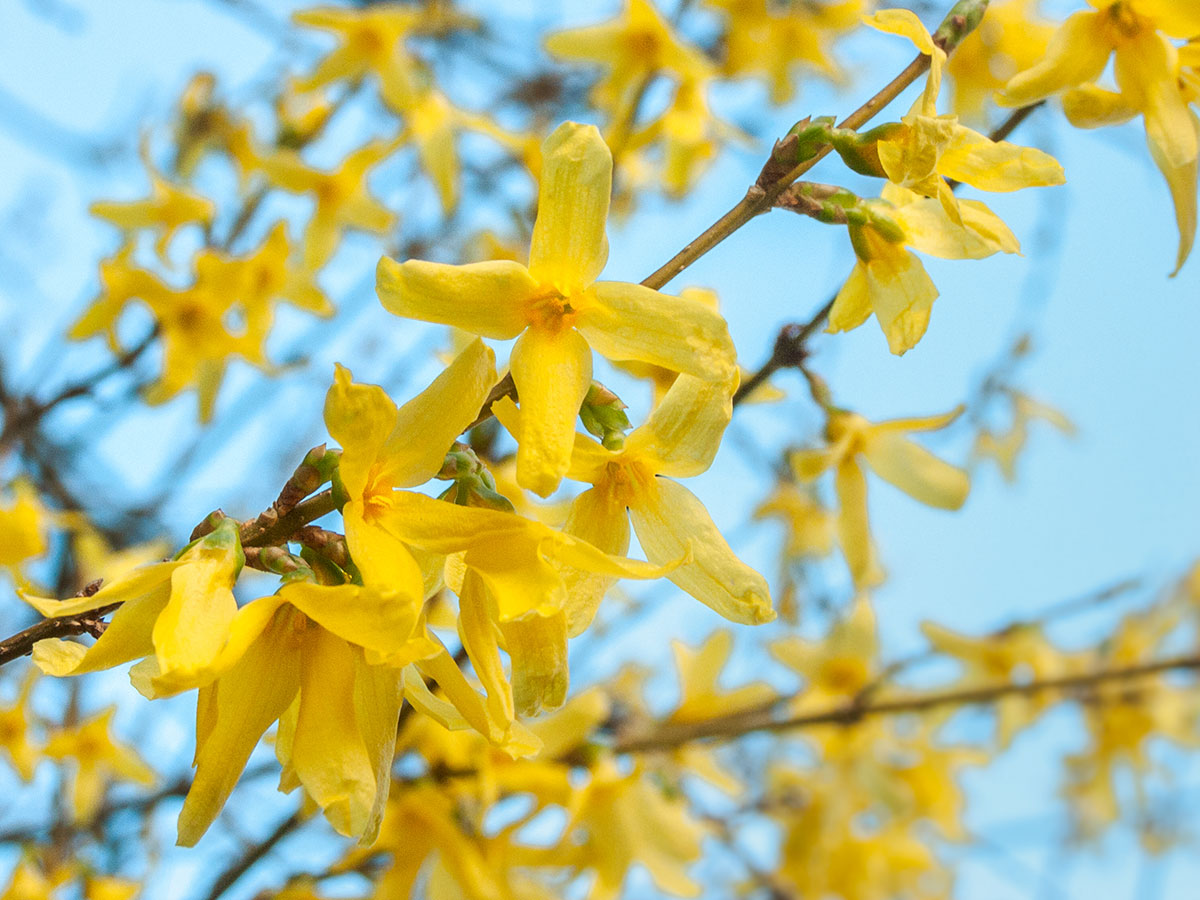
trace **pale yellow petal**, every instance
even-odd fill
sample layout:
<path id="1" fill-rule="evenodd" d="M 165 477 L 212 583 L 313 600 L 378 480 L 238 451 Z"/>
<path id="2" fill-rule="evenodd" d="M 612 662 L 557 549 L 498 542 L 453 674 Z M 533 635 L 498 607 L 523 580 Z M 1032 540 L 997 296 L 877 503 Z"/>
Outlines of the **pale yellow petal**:
<path id="1" fill-rule="evenodd" d="M 539 281 L 552 284 L 565 294 L 589 286 L 599 276 L 607 260 L 608 248 L 605 230 L 611 193 L 612 167 L 611 153 L 595 126 L 565 121 L 548 137 L 542 147 L 543 162 L 540 181 L 537 219 L 534 226 L 530 255 L 530 270 Z"/>
<path id="2" fill-rule="evenodd" d="M 1105 68 L 1112 49 L 1106 26 L 1104 13 L 1081 11 L 1070 16 L 1050 40 L 1044 58 L 1035 65 L 1011 78 L 996 98 L 1001 105 L 1015 107 L 1028 105 L 1065 89 L 1096 81 Z"/>
<path id="3" fill-rule="evenodd" d="M 1028 187 L 1064 184 L 1065 176 L 1062 166 L 1050 155 L 1038 149 L 1016 145 L 1006 141 L 996 142 L 966 127 L 958 126 L 953 129 L 953 137 L 943 150 L 938 163 L 939 174 L 983 190 L 994 192 L 1008 192 Z"/>
<path id="4" fill-rule="evenodd" d="M 640 492 L 636 506 L 631 506 L 630 513 L 634 529 L 650 562 L 666 562 L 691 553 L 691 558 L 669 574 L 668 578 L 684 590 L 729 620 L 745 624 L 760 624 L 774 619 L 768 585 L 762 576 L 737 558 L 700 501 L 684 487 L 668 479 L 656 478 L 650 490 Z"/>
<path id="5" fill-rule="evenodd" d="M 514 338 L 527 324 L 524 311 L 525 303 L 538 292 L 539 286 L 527 268 L 515 262 L 505 260 L 458 265 L 449 265 L 416 260 L 399 263 L 385 257 L 380 260 L 377 270 L 377 291 L 384 308 L 399 316 L 454 326 L 484 337 L 503 340 Z"/>
<path id="6" fill-rule="evenodd" d="M 572 503 L 562 530 L 588 542 L 602 551 L 615 555 L 626 555 L 630 542 L 629 516 L 624 502 L 620 500 L 608 485 L 583 492 Z M 567 634 L 572 637 L 581 633 L 590 625 L 605 594 L 618 580 L 612 575 L 592 573 L 582 569 L 568 568 L 562 572 L 567 596 L 563 606 L 566 616 Z"/>
<path id="7" fill-rule="evenodd" d="M 353 703 L 355 716 L 367 757 L 373 765 L 375 786 L 374 801 L 366 817 L 366 823 L 359 837 L 359 844 L 370 844 L 376 839 L 381 824 L 391 782 L 391 771 L 394 760 L 399 717 L 403 698 L 399 670 L 386 666 L 369 665 L 356 655 Z"/>
<path id="8" fill-rule="evenodd" d="M 477 572 L 467 569 L 460 594 L 459 615 L 459 634 L 477 677 L 487 692 L 489 718 L 503 730 L 515 719 L 514 700 L 511 686 L 505 674 L 498 643 L 499 630 L 494 609 L 495 603 L 488 595 L 486 587 Z"/>
<path id="9" fill-rule="evenodd" d="M 630 434 L 625 444 L 626 454 L 650 460 L 653 472 L 675 477 L 691 477 L 708 470 L 719 448 L 723 433 L 732 416 L 732 396 L 737 380 L 722 382 L 681 375 L 675 381 L 645 423 Z"/>
<path id="10" fill-rule="evenodd" d="M 382 449 L 378 477 L 394 487 L 405 488 L 423 484 L 438 472 L 452 443 L 476 417 L 496 380 L 493 352 L 477 339 L 464 349 L 431 385 L 398 410 L 390 437 Z"/>
<path id="11" fill-rule="evenodd" d="M 942 509 L 958 509 L 965 501 L 969 488 L 969 479 L 966 472 L 943 461 L 915 443 L 895 432 L 881 432 L 877 430 L 868 435 L 864 443 L 864 455 L 873 472 L 920 502 Z"/>
<path id="12" fill-rule="evenodd" d="M 500 625 L 512 664 L 513 678 L 512 691 L 516 711 L 524 716 L 535 715 L 543 709 L 553 709 L 562 705 L 566 698 L 569 682 L 567 658 L 567 618 L 564 611 L 545 616 L 534 613 Z"/>
<path id="13" fill-rule="evenodd" d="M 837 523 L 838 537 L 855 585 L 861 587 L 873 583 L 877 577 L 877 567 L 869 531 L 866 480 L 858 464 L 853 460 L 847 460 L 838 465 L 835 475 L 835 485 L 839 505 Z"/>
<path id="14" fill-rule="evenodd" d="M 592 368 L 591 350 L 583 336 L 571 328 L 556 333 L 538 329 L 528 329 L 511 349 L 510 368 L 522 408 L 522 432 L 518 439 L 517 480 L 521 486 L 545 498 L 556 489 L 569 468 L 574 440 L 576 418 L 591 382 Z"/>
<path id="15" fill-rule="evenodd" d="M 933 302 L 938 297 L 938 291 L 918 258 L 897 244 L 894 252 L 871 260 L 867 265 L 867 280 L 873 309 L 887 340 L 892 353 L 900 355 L 915 346 L 927 328 Z"/>
<path id="16" fill-rule="evenodd" d="M 641 285 L 616 282 L 598 282 L 595 287 L 596 305 L 582 310 L 575 325 L 596 351 L 612 360 L 636 360 L 705 379 L 725 382 L 736 372 L 736 352 L 724 320 L 714 309 L 696 300 L 663 294 Z"/>
<path id="17" fill-rule="evenodd" d="M 834 333 L 848 331 L 858 327 L 869 317 L 872 311 L 866 266 L 860 259 L 855 265 L 836 296 L 828 318 L 827 332 Z"/>
<path id="18" fill-rule="evenodd" d="M 1072 125 L 1078 128 L 1097 128 L 1124 123 L 1138 114 L 1138 110 L 1127 102 L 1120 93 L 1104 89 L 1092 84 L 1088 84 L 1065 92 L 1062 97 L 1062 105 L 1064 113 Z"/>
<path id="19" fill-rule="evenodd" d="M 198 718 L 196 764 L 196 773 L 179 817 L 178 844 L 193 847 L 217 816 L 237 781 L 246 762 L 262 734 L 288 708 L 300 687 L 300 658 L 296 648 L 293 613 L 284 608 L 275 614 L 268 627 L 234 666 L 215 683 L 201 690 L 203 698 L 198 710 L 207 720 L 202 727 Z"/>

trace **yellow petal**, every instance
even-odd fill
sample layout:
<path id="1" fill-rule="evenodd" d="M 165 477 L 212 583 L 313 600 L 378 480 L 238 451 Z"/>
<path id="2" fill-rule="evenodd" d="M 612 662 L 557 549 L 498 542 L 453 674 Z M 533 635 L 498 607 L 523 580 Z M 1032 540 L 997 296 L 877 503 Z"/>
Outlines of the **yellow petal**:
<path id="1" fill-rule="evenodd" d="M 589 286 L 599 275 L 607 260 L 608 248 L 605 230 L 611 193 L 612 165 L 611 153 L 595 126 L 564 122 L 546 140 L 542 147 L 543 161 L 539 191 L 538 212 L 532 236 L 529 268 L 538 281 L 552 284 L 565 294 Z"/>
<path id="2" fill-rule="evenodd" d="M 1179 235 L 1176 265 L 1172 275 L 1177 274 L 1189 256 L 1194 243 L 1197 227 L 1197 208 L 1198 158 L 1174 167 L 1152 140 L 1149 144 L 1151 154 L 1167 182 L 1173 200 Z M 1193 127 L 1200 138 L 1200 121 L 1191 113 Z"/>
<path id="3" fill-rule="evenodd" d="M 378 478 L 394 487 L 405 488 L 422 484 L 432 478 L 442 466 L 447 452 L 454 440 L 475 419 L 495 382 L 494 353 L 476 338 L 424 391 L 398 409 L 391 436 L 381 451 Z"/>
<path id="4" fill-rule="evenodd" d="M 343 639 L 317 626 L 306 632 L 303 644 L 299 710 L 292 750 L 291 762 L 306 791 L 323 810 L 332 827 L 345 836 L 359 837 L 368 829 L 375 804 L 377 788 L 373 761 L 368 754 L 359 725 L 354 700 L 356 673 L 355 652 Z"/>
<path id="5" fill-rule="evenodd" d="M 300 658 L 296 648 L 293 613 L 285 608 L 274 614 L 268 627 L 241 657 L 238 663 L 213 684 L 200 690 L 202 697 L 198 710 L 196 773 L 179 817 L 178 844 L 193 847 L 217 816 L 237 781 L 246 762 L 262 734 L 288 708 L 300 687 Z"/>
<path id="6" fill-rule="evenodd" d="M 827 332 L 834 333 L 848 331 L 858 327 L 869 317 L 872 311 L 866 264 L 860 260 L 856 264 L 836 296 L 828 318 Z"/>
<path id="7" fill-rule="evenodd" d="M 928 451 L 897 433 L 874 430 L 869 433 L 864 443 L 864 456 L 875 473 L 920 502 L 942 509 L 958 509 L 965 501 L 969 488 L 969 479 L 965 471 L 941 460 Z"/>
<path id="8" fill-rule="evenodd" d="M 556 333 L 532 327 L 525 332 L 512 348 L 510 367 L 523 412 L 522 432 L 518 439 L 517 480 L 521 486 L 545 497 L 554 491 L 569 468 L 575 432 L 575 420 L 591 382 L 592 358 L 588 342 L 576 330 L 568 329 Z"/>
<path id="9" fill-rule="evenodd" d="M 512 690 L 516 711 L 522 715 L 535 715 L 543 709 L 553 709 L 562 705 L 566 698 L 569 682 L 567 658 L 567 618 L 563 611 L 546 616 L 532 614 L 500 625 L 512 664 L 513 678 Z"/>
<path id="10" fill-rule="evenodd" d="M 396 405 L 380 386 L 354 383 L 351 371 L 337 364 L 335 371 L 335 379 L 327 394 L 324 407 L 324 418 L 329 435 L 344 449 L 339 469 L 343 483 L 352 498 L 361 497 L 366 485 L 369 470 L 375 462 L 379 452 L 396 423 Z"/>
<path id="11" fill-rule="evenodd" d="M 904 36 L 913 42 L 919 52 L 931 57 L 930 71 L 921 103 L 925 115 L 933 115 L 936 111 L 936 101 L 940 88 L 942 70 L 946 60 L 946 53 L 934 43 L 932 37 L 915 13 L 906 9 L 884 9 L 870 16 L 862 16 L 862 22 L 883 32 Z"/>
<path id="12" fill-rule="evenodd" d="M 893 245 L 893 251 L 873 259 L 867 265 L 867 281 L 872 304 L 877 319 L 887 338 L 891 352 L 900 355 L 915 346 L 927 328 L 933 302 L 939 294 L 918 258 L 900 245 Z"/>
<path id="13" fill-rule="evenodd" d="M 1062 167 L 1053 157 L 1035 148 L 1019 146 L 1006 141 L 996 142 L 966 127 L 956 126 L 950 143 L 943 149 L 938 165 L 939 174 L 990 192 L 1007 192 L 1027 187 L 1057 185 L 1066 182 Z"/>
<path id="14" fill-rule="evenodd" d="M 996 97 L 997 102 L 1004 106 L 1016 107 L 1025 106 L 1066 89 L 1097 80 L 1106 66 L 1112 47 L 1107 31 L 1104 13 L 1081 11 L 1070 16 L 1050 40 L 1044 57 L 1037 64 L 1013 77 Z"/>
<path id="15" fill-rule="evenodd" d="M 351 500 L 342 508 L 348 549 L 367 586 L 380 590 L 395 591 L 407 596 L 424 595 L 424 577 L 417 562 L 404 544 L 379 523 L 378 517 L 391 501 L 393 495 L 387 494 L 373 500 L 372 508 L 374 513 L 370 522 L 365 519 L 363 501 Z"/>
<path id="16" fill-rule="evenodd" d="M 1143 30 L 1117 48 L 1114 73 L 1122 93 L 1130 105 L 1144 112 L 1147 139 L 1172 166 L 1179 166 L 1195 160 L 1200 152 L 1191 113 L 1177 82 L 1177 55 L 1173 46 L 1158 33 Z"/>
<path id="17" fill-rule="evenodd" d="M 193 678 L 205 679 L 204 674 L 216 660 L 225 645 L 237 607 L 232 588 L 235 577 L 235 562 L 231 554 L 200 559 L 177 569 L 172 577 L 171 597 L 156 621 L 152 633 L 157 661 L 162 678 L 181 679 L 177 686 L 181 689 L 194 686 Z"/>
<path id="18" fill-rule="evenodd" d="M 1007 252 L 1019 252 L 1019 244 L 1004 222 L 979 201 L 958 201 L 959 224 L 949 220 L 941 203 L 936 199 L 920 198 L 895 211 L 894 216 L 906 232 L 909 245 L 922 252 L 945 259 L 979 259 L 988 257 L 1000 250 Z"/>
<path id="19" fill-rule="evenodd" d="M 498 626 L 495 621 L 494 602 L 488 595 L 486 587 L 477 572 L 467 569 L 460 594 L 459 633 L 476 675 L 487 692 L 489 718 L 503 730 L 515 719 L 514 701 L 511 687 L 505 674 L 498 643 Z"/>
<path id="20" fill-rule="evenodd" d="M 731 378 L 736 368 L 736 352 L 724 320 L 716 310 L 696 300 L 663 294 L 640 285 L 617 282 L 600 282 L 595 285 L 596 304 L 581 311 L 575 325 L 596 351 L 612 360 L 637 360 L 701 378 L 723 382 Z"/>
<path id="21" fill-rule="evenodd" d="M 464 720 L 475 730 L 493 742 L 502 739 L 502 734 L 488 717 L 483 698 L 472 688 L 451 656 L 443 647 L 443 652 L 425 660 L 418 661 L 415 666 L 421 674 L 434 680 Z M 405 695 L 416 704 L 420 692 L 412 689 L 416 686 L 410 684 L 409 668 L 405 676 Z M 427 711 L 437 719 L 437 705 L 425 703 Z M 454 728 L 456 723 L 454 718 L 447 718 L 446 727 Z"/>
<path id="22" fill-rule="evenodd" d="M 1072 125 L 1078 128 L 1096 128 L 1124 123 L 1138 114 L 1138 110 L 1128 103 L 1120 93 L 1104 89 L 1092 84 L 1087 84 L 1064 93 L 1062 97 L 1063 111 Z"/>
<path id="23" fill-rule="evenodd" d="M 353 704 L 356 721 L 366 754 L 373 767 L 375 790 L 374 801 L 366 816 L 366 823 L 359 835 L 359 844 L 371 844 L 378 835 L 391 782 L 391 771 L 394 760 L 399 717 L 403 698 L 399 670 L 386 666 L 367 665 L 356 653 Z"/>
<path id="24" fill-rule="evenodd" d="M 144 566 L 121 578 L 105 584 L 92 596 L 59 601 L 51 598 L 41 598 L 21 591 L 21 598 L 46 618 L 54 618 L 77 615 L 116 603 L 129 602 L 139 597 L 168 589 L 172 574 L 182 563 L 179 559 Z"/>
<path id="25" fill-rule="evenodd" d="M 1152 20 L 1154 27 L 1176 38 L 1193 38 L 1200 35 L 1200 9 L 1195 4 L 1178 0 L 1132 0 L 1131 5 L 1138 14 Z"/>
<path id="26" fill-rule="evenodd" d="M 736 386 L 736 380 L 721 382 L 681 375 L 675 381 L 645 423 L 630 434 L 625 445 L 625 453 L 652 460 L 653 473 L 677 477 L 691 477 L 706 471 L 710 466 L 719 448 L 724 431 L 732 416 L 732 393 Z"/>
<path id="27" fill-rule="evenodd" d="M 564 532 L 583 539 L 606 553 L 623 556 L 628 552 L 630 537 L 629 516 L 624 502 L 620 500 L 609 485 L 591 489 L 576 497 L 572 503 L 563 527 Z M 617 580 L 614 576 L 589 572 L 581 569 L 567 568 L 563 573 L 566 596 L 563 607 L 566 616 L 567 634 L 572 637 L 581 633 L 591 624 L 601 600 Z"/>
<path id="28" fill-rule="evenodd" d="M 506 340 L 515 337 L 527 324 L 524 312 L 524 304 L 537 293 L 539 286 L 525 267 L 515 262 L 504 260 L 456 266 L 415 260 L 399 263 L 385 257 L 380 260 L 377 270 L 377 291 L 384 308 L 399 316 L 455 326 L 471 333 L 494 339 Z"/>
<path id="29" fill-rule="evenodd" d="M 309 618 L 348 642 L 384 654 L 402 653 L 414 635 L 423 598 L 420 593 L 405 595 L 392 590 L 378 590 L 350 584 L 329 586 L 297 581 L 280 587 L 279 596 L 297 608 Z"/>
<path id="30" fill-rule="evenodd" d="M 675 584 L 729 620 L 745 624 L 760 624 L 774 619 L 768 587 L 764 578 L 736 557 L 700 501 L 684 487 L 668 479 L 655 478 L 650 489 L 639 493 L 637 505 L 629 507 L 635 532 L 649 560 L 665 562 L 691 553 L 691 560 L 685 562 L 666 576 Z"/>
<path id="31" fill-rule="evenodd" d="M 574 435 L 574 443 L 571 454 L 571 461 L 567 477 L 576 481 L 592 482 L 601 477 L 608 464 L 618 456 L 618 452 L 606 448 L 590 436 L 576 431 Z M 519 438 L 522 429 L 523 413 L 510 398 L 504 396 L 493 404 L 492 411 L 496 418 L 509 432 L 515 438 Z"/>
<path id="32" fill-rule="evenodd" d="M 869 533 L 866 480 L 857 462 L 851 459 L 838 464 L 835 475 L 835 485 L 839 505 L 837 522 L 838 538 L 856 587 L 868 586 L 878 580 L 878 568 L 874 558 L 874 551 Z"/>

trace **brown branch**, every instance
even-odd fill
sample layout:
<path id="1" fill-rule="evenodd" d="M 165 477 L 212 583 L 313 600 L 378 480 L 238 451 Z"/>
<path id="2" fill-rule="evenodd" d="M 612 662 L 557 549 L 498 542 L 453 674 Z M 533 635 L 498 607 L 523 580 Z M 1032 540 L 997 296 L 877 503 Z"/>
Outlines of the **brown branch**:
<path id="1" fill-rule="evenodd" d="M 206 896 L 206 900 L 217 900 L 245 874 L 268 854 L 277 844 L 300 826 L 304 820 L 299 812 L 295 812 L 280 823 L 266 838 L 247 847 L 243 853 L 219 874 Z"/>
<path id="2" fill-rule="evenodd" d="M 612 748 L 615 753 L 649 752 L 672 749 L 697 740 L 735 738 L 753 732 L 777 732 L 823 725 L 853 725 L 868 717 L 921 712 L 949 706 L 966 706 L 986 704 L 1011 696 L 1030 696 L 1059 691 L 1064 692 L 1146 677 L 1171 671 L 1200 669 L 1200 655 L 1190 654 L 1142 663 L 1067 675 L 1022 683 L 1009 682 L 902 695 L 875 700 L 861 699 L 780 719 L 759 714 L 749 717 L 739 714 L 696 723 L 660 723 L 643 734 L 617 739 Z"/>
<path id="3" fill-rule="evenodd" d="M 37 642 L 46 639 L 78 636 L 84 634 L 100 637 L 107 625 L 101 618 L 119 607 L 119 602 L 77 615 L 45 619 L 0 642 L 0 666 L 30 654 Z M 89 585 L 79 596 L 90 596 L 98 590 L 100 584 L 98 580 Z"/>

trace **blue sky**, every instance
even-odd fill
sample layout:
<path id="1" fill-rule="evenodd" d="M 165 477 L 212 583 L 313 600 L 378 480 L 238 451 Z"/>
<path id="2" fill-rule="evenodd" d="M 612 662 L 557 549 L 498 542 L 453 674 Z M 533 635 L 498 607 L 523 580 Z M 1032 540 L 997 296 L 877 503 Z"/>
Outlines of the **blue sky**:
<path id="1" fill-rule="evenodd" d="M 1099 133 L 1076 133 L 1045 109 L 1013 138 L 1053 151 L 1067 169 L 1067 186 L 987 199 L 1023 241 L 1024 255 L 973 262 L 925 262 L 941 292 L 925 339 L 903 358 L 892 357 L 873 319 L 851 334 L 818 339 L 813 366 L 832 383 L 838 401 L 872 419 L 943 412 L 964 400 L 1021 329 L 1032 327 L 1036 352 L 1020 374 L 1019 386 L 1067 413 L 1079 428 L 1073 440 L 1036 426 L 1015 487 L 989 469 L 979 471 L 966 507 L 954 515 L 922 507 L 881 482 L 871 482 L 871 518 L 890 580 L 875 596 L 888 655 L 919 647 L 918 622 L 930 618 L 963 630 L 984 630 L 1131 575 L 1164 579 L 1195 558 L 1200 488 L 1194 464 L 1200 431 L 1195 399 L 1200 377 L 1200 259 L 1169 280 L 1177 236 L 1166 189 L 1150 164 L 1139 124 Z M 95 263 L 115 245 L 110 230 L 86 217 L 87 204 L 98 198 L 139 196 L 145 182 L 128 152 L 111 168 L 80 170 L 74 136 L 130 137 L 145 116 L 158 123 L 194 70 L 211 67 L 245 96 L 279 61 L 266 32 L 219 3 L 112 0 L 102 6 L 57 1 L 66 18 L 48 21 L 17 0 L 0 2 L 0 216 L 21 211 L 19 236 L 10 229 L 0 253 L 0 322 L 7 331 L 6 357 L 34 383 L 61 378 L 104 359 L 99 346 L 75 348 L 59 363 L 56 338 L 95 288 Z M 1055 862 L 1054 770 L 1045 764 L 1047 752 L 1079 740 L 1074 721 L 1057 715 L 989 773 L 971 779 L 976 827 L 1032 819 L 1042 840 L 1014 849 L 1007 863 L 969 859 L 957 895 L 965 900 L 1056 895 L 1045 890 L 1041 872 L 1053 864 L 1068 897 L 1133 898 L 1140 880 L 1162 877 L 1161 900 L 1187 897 L 1198 867 L 1181 852 L 1147 864 L 1119 833 L 1108 851 Z M 848 273 L 852 260 L 844 231 L 778 212 L 753 222 L 671 283 L 674 290 L 693 283 L 716 289 L 744 363 L 752 367 L 766 357 L 779 324 L 808 318 Z M 433 332 L 404 328 L 378 308 L 371 294 L 371 259 L 352 248 L 329 282 L 350 324 L 315 351 L 310 369 L 291 377 L 283 401 L 303 409 L 287 442 L 301 449 L 322 439 L 318 405 L 334 360 L 350 363 L 364 350 L 387 351 L 363 365 L 363 375 L 382 379 L 440 340 Z M 758 171 L 764 148 L 726 153 L 696 195 L 677 205 L 652 200 L 635 216 L 610 228 L 611 254 L 606 279 L 640 280 L 735 202 Z M 764 474 L 736 446 L 749 443 L 767 454 L 811 436 L 819 424 L 798 378 L 784 373 L 776 381 L 792 395 L 782 405 L 741 410 L 716 466 L 691 484 L 719 522 L 734 535 L 749 535 L 746 513 L 766 489 Z M 763 93 L 752 85 L 729 89 L 716 102 L 733 117 L 753 109 L 780 133 L 803 114 L 846 112 L 912 57 L 907 42 L 869 35 L 845 44 L 841 59 L 861 74 L 842 92 L 811 83 L 789 107 L 766 112 Z M 175 497 L 181 529 L 231 498 L 262 505 L 251 484 L 228 481 L 228 465 L 269 444 L 277 424 L 240 432 L 210 449 L 210 461 Z M 104 439 L 105 464 L 135 487 L 162 463 L 148 435 L 190 431 L 195 401 L 185 398 L 124 423 Z M 687 597 L 667 598 L 648 620 L 638 651 L 646 659 L 667 659 L 666 630 L 696 641 L 718 621 Z M 563 4 L 511 7 L 516 22 L 593 19 L 613 4 Z M 254 406 L 255 378 L 236 372 L 221 401 L 226 416 Z M 742 545 L 749 561 L 772 573 L 776 536 L 768 529 Z M 947 459 L 964 461 L 970 436 L 962 429 L 928 444 Z M 299 316 L 285 321 L 281 352 L 310 339 L 309 326 Z M 816 180 L 839 178 L 831 162 L 813 173 Z M 1062 633 L 1065 641 L 1085 639 L 1087 624 Z M 145 458 L 124 453 L 131 440 L 147 448 Z M 292 4 L 262 4 L 278 20 Z M 48 127 L 32 131 L 25 107 Z"/>

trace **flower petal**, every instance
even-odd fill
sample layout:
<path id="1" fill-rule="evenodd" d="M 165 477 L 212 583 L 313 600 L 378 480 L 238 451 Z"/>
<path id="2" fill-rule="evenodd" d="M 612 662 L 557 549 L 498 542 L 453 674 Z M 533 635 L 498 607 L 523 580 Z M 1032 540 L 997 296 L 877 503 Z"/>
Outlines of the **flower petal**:
<path id="1" fill-rule="evenodd" d="M 390 437 L 382 448 L 378 478 L 394 487 L 405 488 L 423 484 L 438 472 L 452 443 L 476 417 L 496 380 L 493 352 L 477 338 L 463 350 L 432 384 L 398 410 Z"/>
<path id="2" fill-rule="evenodd" d="M 856 587 L 868 586 L 881 580 L 869 532 L 866 481 L 861 469 L 852 458 L 839 463 L 835 473 L 835 485 L 839 506 L 837 522 L 838 535 L 842 550 Z"/>
<path id="3" fill-rule="evenodd" d="M 848 331 L 858 327 L 869 317 L 872 311 L 866 265 L 861 260 L 856 262 L 850 274 L 836 296 L 828 318 L 827 332 L 834 333 Z"/>
<path id="4" fill-rule="evenodd" d="M 278 593 L 280 597 L 293 605 L 308 617 L 347 642 L 384 654 L 403 653 L 414 636 L 422 600 L 420 593 L 406 596 L 394 591 L 384 591 L 351 584 L 326 586 L 307 582 L 294 582 L 281 587 Z"/>
<path id="5" fill-rule="evenodd" d="M 652 487 L 639 493 L 638 504 L 629 508 L 635 532 L 649 560 L 665 562 L 690 553 L 692 558 L 667 575 L 670 580 L 727 619 L 743 624 L 761 624 L 774 619 L 767 583 L 762 576 L 737 558 L 699 500 L 683 486 L 664 478 L 654 478 Z"/>
<path id="6" fill-rule="evenodd" d="M 460 265 L 449 265 L 416 260 L 399 263 L 384 256 L 377 266 L 377 292 L 384 307 L 393 314 L 408 318 L 456 326 L 471 333 L 494 339 L 506 340 L 515 337 L 527 324 L 524 311 L 525 304 L 540 288 L 524 265 L 511 261 L 503 260 Z"/>
<path id="7" fill-rule="evenodd" d="M 193 846 L 205 832 L 222 808 L 260 737 L 289 706 L 300 687 L 300 658 L 295 645 L 294 614 L 285 608 L 276 612 L 265 630 L 234 666 L 216 682 L 202 689 L 198 708 L 196 772 L 179 818 L 178 845 Z"/>
<path id="8" fill-rule="evenodd" d="M 523 412 L 521 434 L 518 439 L 517 480 L 521 486 L 545 498 L 556 489 L 569 468 L 575 432 L 575 421 L 591 382 L 592 368 L 591 350 L 583 336 L 571 328 L 556 333 L 532 327 L 520 337 L 513 347 L 510 359 L 510 367 Z"/>
<path id="9" fill-rule="evenodd" d="M 876 474 L 920 502 L 942 509 L 958 509 L 965 501 L 969 488 L 969 479 L 965 471 L 942 460 L 920 446 L 897 433 L 874 429 L 865 437 L 863 455 Z"/>
<path id="10" fill-rule="evenodd" d="M 944 147 L 937 167 L 939 174 L 990 192 L 1006 192 L 1028 187 L 1065 184 L 1065 176 L 1062 166 L 1052 156 L 1036 148 L 1020 146 L 1006 141 L 997 142 L 966 127 L 958 126 L 953 129 L 951 141 Z"/>
<path id="11" fill-rule="evenodd" d="M 623 556 L 627 554 L 630 542 L 629 517 L 625 505 L 606 484 L 584 492 L 573 500 L 563 527 L 564 532 L 582 539 L 608 554 Z M 571 567 L 564 567 L 562 572 L 566 593 L 563 609 L 566 614 L 567 636 L 574 637 L 581 633 L 591 624 L 601 600 L 618 579 L 613 575 L 595 573 Z"/>
<path id="12" fill-rule="evenodd" d="M 680 374 L 644 424 L 630 434 L 625 445 L 625 453 L 652 460 L 653 472 L 675 477 L 691 477 L 706 471 L 710 466 L 720 446 L 723 434 L 732 417 L 732 396 L 737 379 L 721 382 L 707 380 Z"/>
<path id="13" fill-rule="evenodd" d="M 538 281 L 552 284 L 565 294 L 590 286 L 599 275 L 607 260 L 608 248 L 605 230 L 611 193 L 612 155 L 596 127 L 565 121 L 546 140 L 542 147 L 543 161 L 539 191 L 538 212 L 532 236 L 529 269 Z"/>
<path id="14" fill-rule="evenodd" d="M 338 468 L 344 485 L 352 498 L 359 498 L 365 489 L 370 468 L 375 462 L 384 443 L 395 427 L 397 409 L 395 404 L 383 389 L 376 385 L 354 383 L 352 373 L 344 367 L 336 365 L 334 382 L 327 393 L 324 408 L 324 418 L 329 435 L 344 449 Z"/>
<path id="15" fill-rule="evenodd" d="M 476 675 L 487 692 L 489 718 L 504 730 L 515 718 L 514 702 L 512 688 L 505 674 L 499 648 L 494 600 L 488 596 L 487 589 L 477 572 L 467 569 L 459 596 L 459 633 Z"/>
<path id="16" fill-rule="evenodd" d="M 999 105 L 1013 107 L 1026 106 L 1065 89 L 1096 81 L 1106 67 L 1108 58 L 1113 48 L 1108 35 L 1105 20 L 1106 14 L 1096 12 L 1080 11 L 1070 16 L 1055 33 L 1048 44 L 1045 56 L 1035 65 L 1011 78 L 996 98 Z"/>
<path id="17" fill-rule="evenodd" d="M 617 282 L 600 282 L 595 285 L 596 304 L 581 311 L 576 326 L 596 351 L 612 360 L 636 360 L 705 379 L 723 381 L 730 379 L 736 368 L 736 352 L 724 320 L 714 309 L 697 300 L 667 295 L 640 285 Z"/>
<path id="18" fill-rule="evenodd" d="M 535 715 L 543 709 L 553 709 L 562 705 L 566 698 L 569 682 L 567 658 L 567 618 L 565 613 L 560 611 L 547 616 L 533 614 L 507 622 L 500 626 L 505 639 L 505 646 L 511 659 L 513 676 L 512 691 L 516 711 L 524 716 Z"/>

